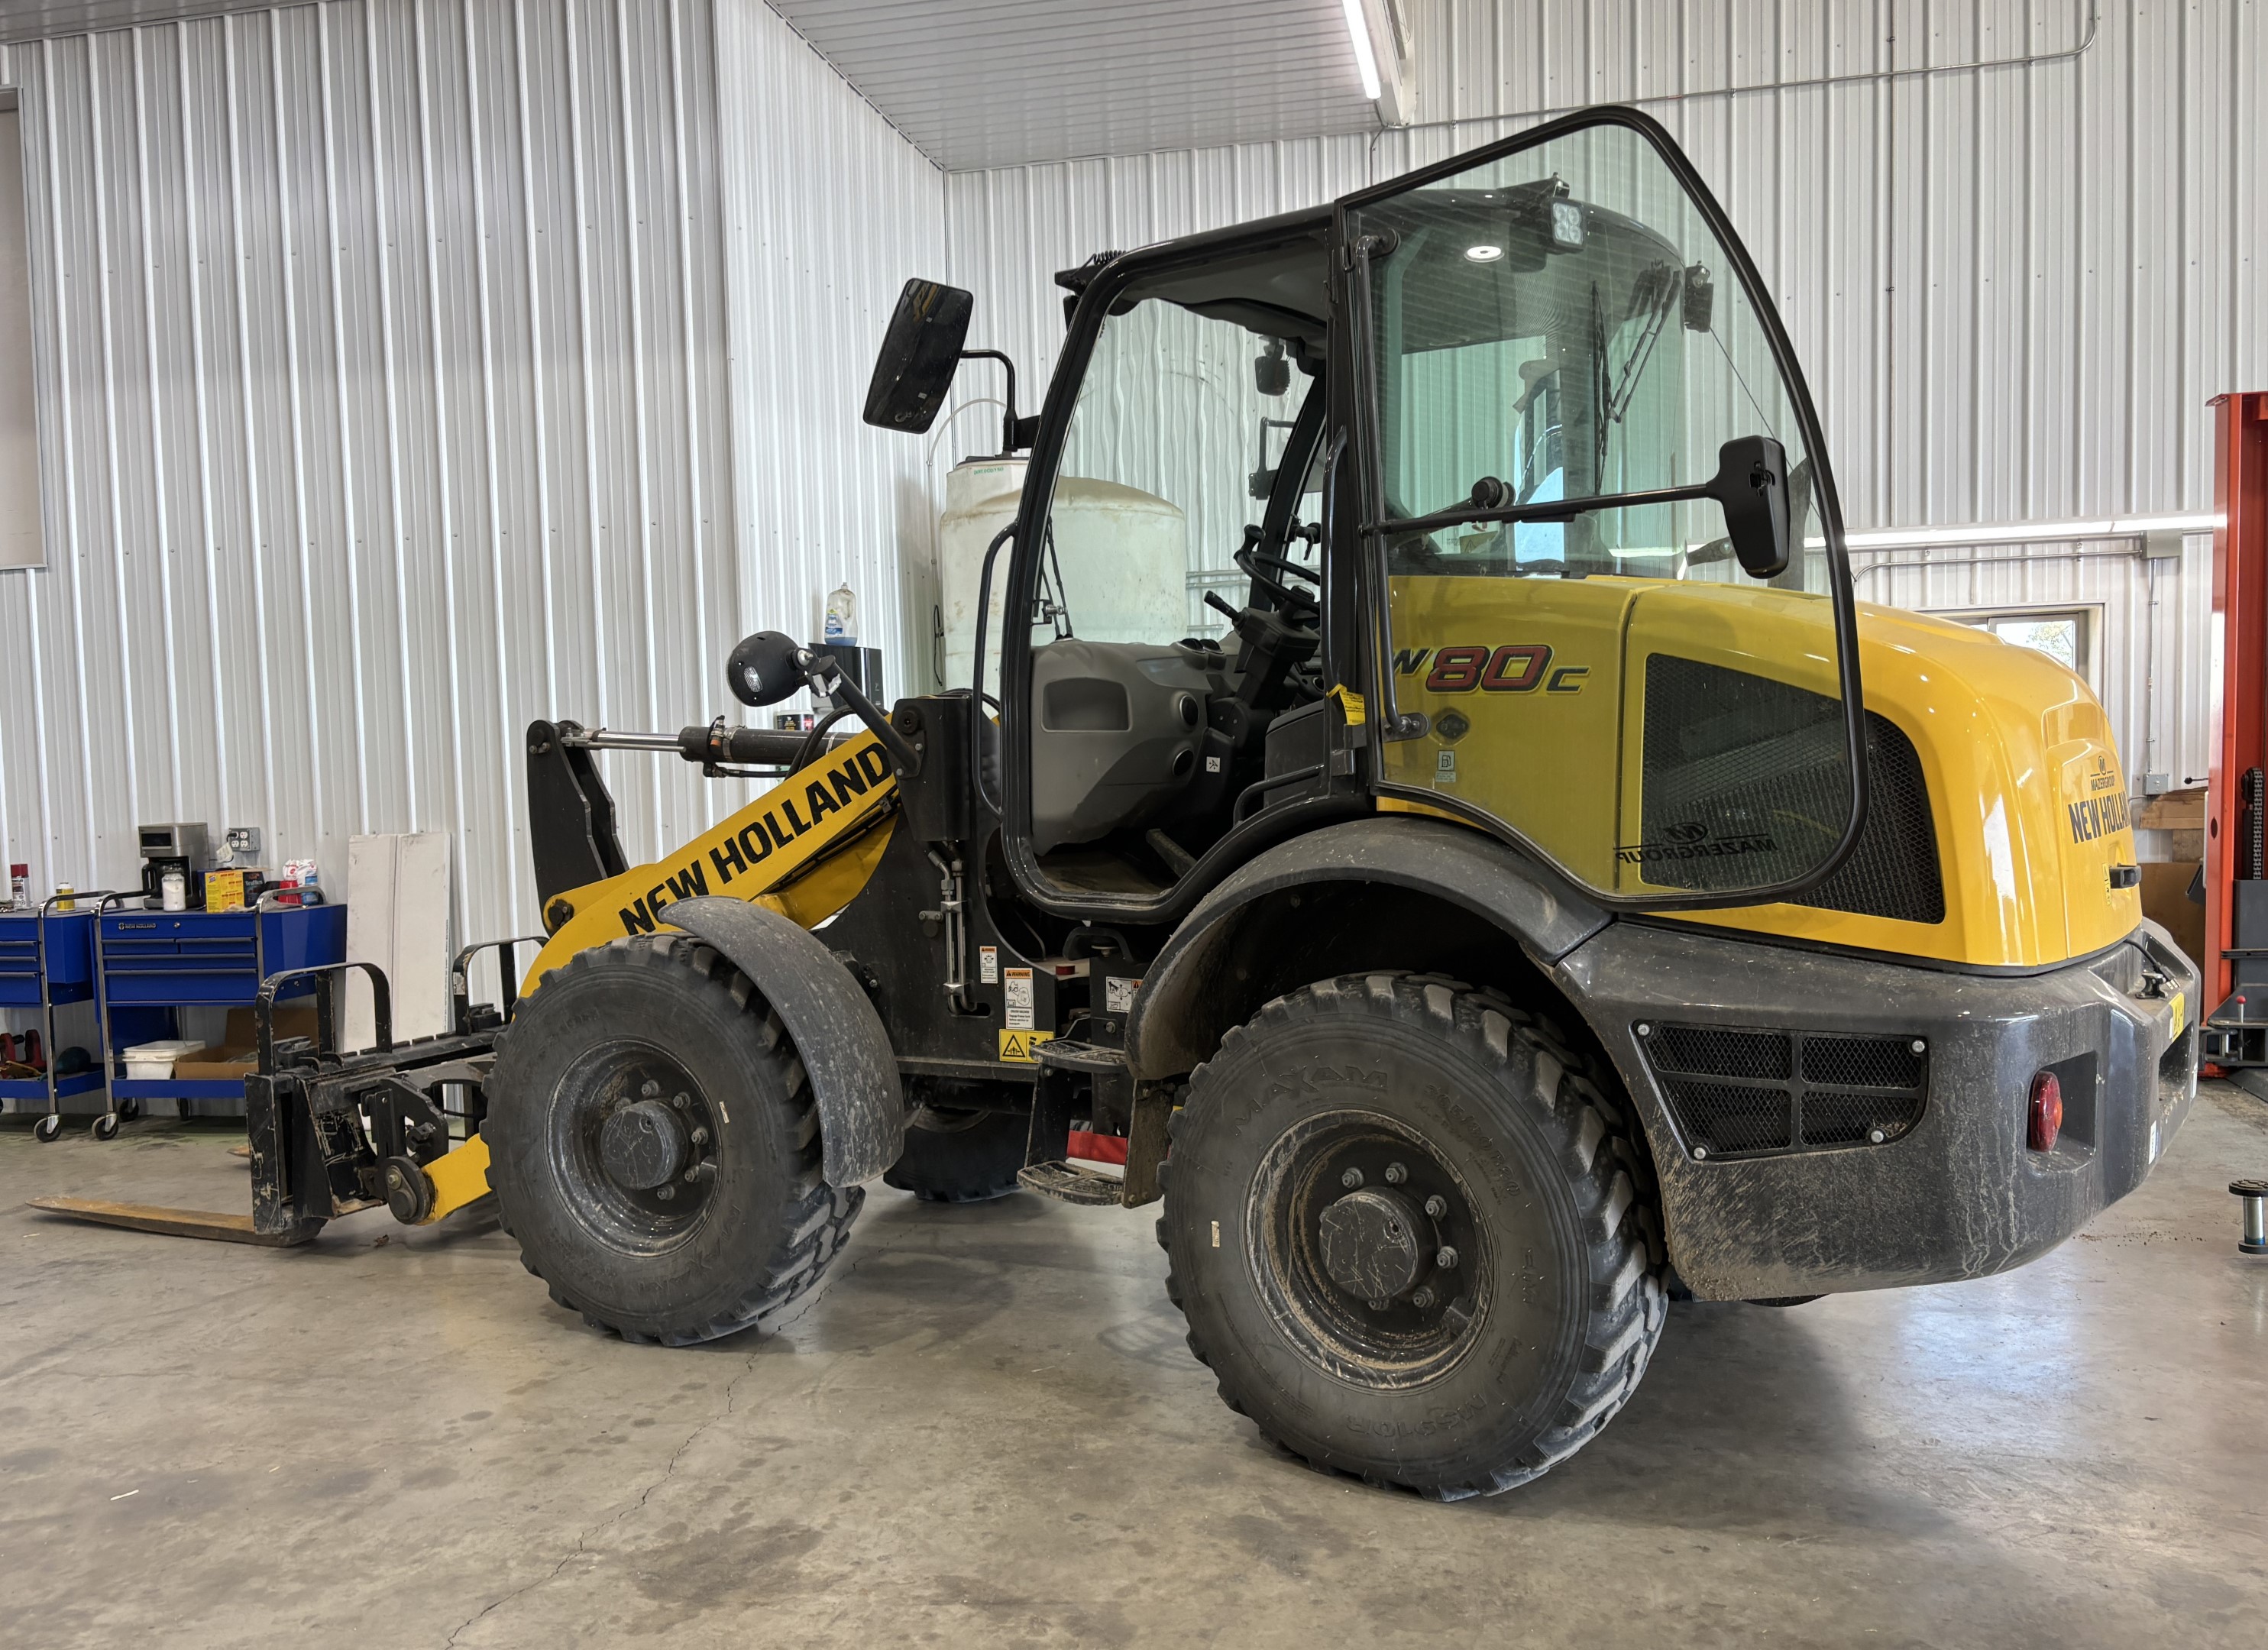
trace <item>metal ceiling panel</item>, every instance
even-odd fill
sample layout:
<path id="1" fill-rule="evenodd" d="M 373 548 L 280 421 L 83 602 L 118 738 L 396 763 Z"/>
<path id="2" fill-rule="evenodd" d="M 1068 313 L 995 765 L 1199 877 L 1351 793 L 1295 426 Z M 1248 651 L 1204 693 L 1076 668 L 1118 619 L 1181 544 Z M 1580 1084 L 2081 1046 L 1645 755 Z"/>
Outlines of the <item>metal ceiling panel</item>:
<path id="1" fill-rule="evenodd" d="M 1226 144 L 1292 136 L 1373 131 L 1378 122 L 1360 85 L 1342 0 L 773 0 L 773 7 L 913 144 L 948 172 L 1069 158 Z"/>

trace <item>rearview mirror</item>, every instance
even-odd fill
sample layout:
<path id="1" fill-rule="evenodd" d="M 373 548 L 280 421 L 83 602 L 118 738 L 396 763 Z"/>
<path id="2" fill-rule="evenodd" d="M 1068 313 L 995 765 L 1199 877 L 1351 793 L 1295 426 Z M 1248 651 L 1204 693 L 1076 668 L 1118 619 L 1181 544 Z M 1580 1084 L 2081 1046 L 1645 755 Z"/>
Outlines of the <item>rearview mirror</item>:
<path id="1" fill-rule="evenodd" d="M 1777 439 L 1762 436 L 1746 436 L 1725 442 L 1720 447 L 1719 469 L 1705 490 L 1721 507 L 1728 539 L 1743 571 L 1758 579 L 1774 578 L 1787 568 L 1791 549 L 1791 512 L 1785 449 Z"/>
<path id="2" fill-rule="evenodd" d="M 729 657 L 726 668 L 728 689 L 740 702 L 754 708 L 780 702 L 806 685 L 806 677 L 798 659 L 802 649 L 785 633 L 769 630 L 754 633 L 738 644 Z"/>
<path id="3" fill-rule="evenodd" d="M 905 284 L 878 354 L 862 416 L 868 425 L 914 433 L 927 432 L 941 408 L 959 361 L 973 313 L 973 297 L 968 291 L 916 277 Z"/>

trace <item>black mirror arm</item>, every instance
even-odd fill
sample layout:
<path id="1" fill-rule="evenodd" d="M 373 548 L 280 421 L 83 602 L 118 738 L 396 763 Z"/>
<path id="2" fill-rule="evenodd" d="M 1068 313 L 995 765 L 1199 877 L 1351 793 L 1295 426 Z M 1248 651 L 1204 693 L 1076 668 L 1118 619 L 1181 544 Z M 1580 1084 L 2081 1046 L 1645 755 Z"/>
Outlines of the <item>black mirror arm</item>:
<path id="1" fill-rule="evenodd" d="M 1027 422 L 1019 418 L 1016 409 L 1016 370 L 1012 360 L 1005 353 L 992 350 L 963 350 L 960 354 L 960 360 L 990 359 L 1001 363 L 1005 374 L 1005 412 L 1003 424 L 1004 446 L 1000 457 L 1011 456 L 1022 446 L 1028 446 L 1030 438 L 1026 433 Z"/>
<path id="2" fill-rule="evenodd" d="M 816 658 L 806 649 L 798 653 L 797 660 L 814 692 L 841 696 L 884 747 L 902 777 L 910 777 L 921 771 L 921 755 L 830 657 Z"/>

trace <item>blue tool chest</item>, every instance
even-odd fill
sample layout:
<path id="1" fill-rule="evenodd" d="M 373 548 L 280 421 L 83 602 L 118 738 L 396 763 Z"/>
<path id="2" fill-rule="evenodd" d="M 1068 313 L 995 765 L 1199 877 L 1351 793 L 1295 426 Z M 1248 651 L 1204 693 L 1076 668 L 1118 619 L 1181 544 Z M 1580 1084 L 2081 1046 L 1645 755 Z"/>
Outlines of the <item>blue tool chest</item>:
<path id="1" fill-rule="evenodd" d="M 253 1003 L 263 976 L 287 969 L 344 960 L 346 910 L 342 904 L 263 911 L 194 912 L 113 911 L 102 915 L 100 941 L 106 1000 L 112 1005 L 242 1005 Z M 284 990 L 283 997 L 305 995 L 313 988 L 311 981 Z"/>

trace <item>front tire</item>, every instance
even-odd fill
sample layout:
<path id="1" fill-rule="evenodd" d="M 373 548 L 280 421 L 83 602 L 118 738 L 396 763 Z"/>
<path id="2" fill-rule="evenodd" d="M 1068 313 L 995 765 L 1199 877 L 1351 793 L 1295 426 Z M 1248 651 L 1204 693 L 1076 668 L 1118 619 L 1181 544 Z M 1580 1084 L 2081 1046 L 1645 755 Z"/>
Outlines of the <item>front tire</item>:
<path id="1" fill-rule="evenodd" d="M 548 976 L 516 1016 L 487 1085 L 490 1105 L 483 1126 L 500 1221 L 559 1304 L 624 1338 L 679 1345 L 714 1339 L 755 1324 L 811 1288 L 840 1248 L 864 1197 L 861 1189 L 830 1190 L 822 1178 L 819 1117 L 803 1066 L 782 1025 L 747 978 L 711 947 L 682 935 L 618 940 L 582 952 Z"/>
<path id="2" fill-rule="evenodd" d="M 1187 1315 L 1191 1350 L 1215 1370 L 1224 1400 L 1309 1464 L 1448 1499 L 1504 1491 L 1541 1475 L 1594 1436 L 1634 1390 L 1665 1322 L 1663 1260 L 1640 1188 L 1651 1182 L 1616 1082 L 1555 1023 L 1491 994 L 1429 977 L 1381 973 L 1329 980 L 1275 999 L 1191 1075 L 1185 1107 L 1175 1115 L 1160 1239 L 1169 1256 L 1168 1293 Z"/>

